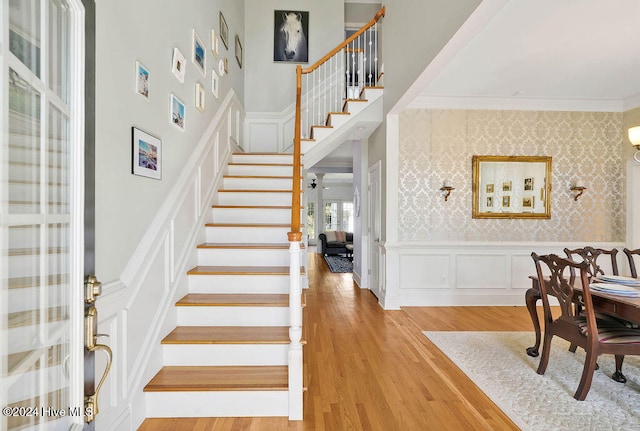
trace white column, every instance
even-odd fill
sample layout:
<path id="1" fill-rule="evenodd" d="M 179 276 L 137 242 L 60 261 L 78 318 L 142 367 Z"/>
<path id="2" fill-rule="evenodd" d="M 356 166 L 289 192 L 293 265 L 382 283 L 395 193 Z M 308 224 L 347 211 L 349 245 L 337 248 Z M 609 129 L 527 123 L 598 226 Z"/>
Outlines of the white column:
<path id="1" fill-rule="evenodd" d="M 316 195 L 316 204 L 315 218 L 316 232 L 315 232 L 318 244 L 320 243 L 319 238 L 320 233 L 324 232 L 324 218 L 323 195 L 323 181 L 324 173 L 316 173 L 317 180 Z"/>

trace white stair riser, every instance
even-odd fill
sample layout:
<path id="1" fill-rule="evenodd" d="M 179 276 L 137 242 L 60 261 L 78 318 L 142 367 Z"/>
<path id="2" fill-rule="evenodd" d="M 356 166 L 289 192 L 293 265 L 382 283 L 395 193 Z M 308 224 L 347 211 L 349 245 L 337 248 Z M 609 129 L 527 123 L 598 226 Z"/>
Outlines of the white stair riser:
<path id="1" fill-rule="evenodd" d="M 363 95 L 363 99 L 365 99 L 369 102 L 371 102 L 383 96 L 383 89 L 381 88 L 366 88 L 364 91 Z"/>
<path id="2" fill-rule="evenodd" d="M 240 165 L 228 165 L 228 175 L 236 176 L 249 175 L 272 176 L 282 176 L 291 177 L 293 173 L 293 166 L 285 165 L 279 166 L 275 165 L 271 166 L 262 166 L 246 164 Z"/>
<path id="3" fill-rule="evenodd" d="M 291 154 L 232 154 L 232 163 L 245 163 L 268 164 L 293 164 L 293 158 Z"/>
<path id="4" fill-rule="evenodd" d="M 230 190 L 292 190 L 293 183 L 291 178 L 230 178 L 226 177 L 223 182 L 223 189 Z"/>
<path id="5" fill-rule="evenodd" d="M 240 417 L 263 416 L 288 416 L 288 391 L 199 391 L 195 392 L 145 392 L 147 417 Z"/>
<path id="6" fill-rule="evenodd" d="M 345 110 L 354 116 L 355 115 L 364 110 L 371 102 L 372 101 L 363 102 L 365 101 L 348 101 L 347 105 Z"/>
<path id="7" fill-rule="evenodd" d="M 47 391 L 53 392 L 65 388 L 67 385 L 66 379 L 53 377 L 56 376 L 64 376 L 67 372 L 61 363 L 55 366 L 38 369 L 27 370 L 23 373 L 13 375 L 2 384 L 7 384 L 7 396 L 6 403 L 15 403 L 26 400 L 32 400 L 34 396 L 34 390 L 37 391 L 43 384 L 41 380 L 43 371 L 48 377 L 46 383 Z M 41 406 L 35 406 L 31 405 L 30 407 L 50 407 L 46 404 Z M 45 395 L 43 392 L 41 395 Z"/>
<path id="8" fill-rule="evenodd" d="M 66 336 L 63 330 L 67 322 L 63 321 L 60 322 L 50 322 L 43 325 L 28 325 L 11 328 L 4 330 L 0 333 L 1 340 L 9 340 L 7 353 L 9 354 L 28 351 L 42 347 L 39 341 L 41 331 L 48 334 L 59 333 L 60 339 L 59 343 L 63 343 Z"/>
<path id="9" fill-rule="evenodd" d="M 199 248 L 197 251 L 198 261 L 198 265 L 219 266 L 243 266 L 248 265 L 273 266 L 285 266 L 289 265 L 290 254 L 288 249 L 217 249 L 211 248 L 207 249 Z"/>
<path id="10" fill-rule="evenodd" d="M 292 201 L 291 193 L 279 192 L 272 193 L 266 192 L 226 192 L 220 191 L 218 194 L 218 203 L 221 205 L 244 205 L 265 206 L 269 205 L 274 206 L 290 206 Z"/>
<path id="11" fill-rule="evenodd" d="M 285 344 L 163 344 L 164 366 L 270 366 L 287 365 L 289 345 Z"/>
<path id="12" fill-rule="evenodd" d="M 307 152 L 316 145 L 317 141 L 302 141 L 301 144 L 301 153 L 303 153 L 303 154 Z"/>
<path id="13" fill-rule="evenodd" d="M 9 256 L 7 265 L 9 277 L 25 277 L 32 276 L 37 273 L 40 265 L 40 256 L 36 254 L 31 255 L 25 255 Z M 56 268 L 60 263 L 60 262 L 68 259 L 68 253 L 53 253 L 46 256 L 45 263 L 51 268 Z"/>
<path id="14" fill-rule="evenodd" d="M 335 128 L 337 128 L 349 122 L 351 115 L 339 114 L 331 114 L 330 119 L 330 125 L 334 127 Z"/>
<path id="15" fill-rule="evenodd" d="M 288 208 L 277 209 L 255 208 L 213 208 L 212 213 L 213 223 L 290 223 L 291 217 L 291 210 Z"/>
<path id="16" fill-rule="evenodd" d="M 190 275 L 188 278 L 189 292 L 196 293 L 235 293 L 258 294 L 284 294 L 289 293 L 289 275 Z"/>
<path id="17" fill-rule="evenodd" d="M 317 127 L 313 129 L 313 139 L 315 139 L 317 143 L 321 141 L 332 134 L 335 129 L 333 128 L 329 128 Z"/>
<path id="18" fill-rule="evenodd" d="M 207 226 L 206 231 L 206 242 L 217 243 L 238 243 L 244 242 L 251 243 L 255 241 L 266 243 L 285 243 L 288 237 L 287 234 L 291 229 L 288 227 L 266 228 L 252 227 L 217 227 Z M 252 263 L 245 262 L 241 262 L 237 264 L 247 265 Z"/>
<path id="19" fill-rule="evenodd" d="M 180 326 L 289 326 L 290 313 L 288 307 L 245 307 L 237 306 L 233 307 L 215 306 L 177 306 L 177 321 Z"/>

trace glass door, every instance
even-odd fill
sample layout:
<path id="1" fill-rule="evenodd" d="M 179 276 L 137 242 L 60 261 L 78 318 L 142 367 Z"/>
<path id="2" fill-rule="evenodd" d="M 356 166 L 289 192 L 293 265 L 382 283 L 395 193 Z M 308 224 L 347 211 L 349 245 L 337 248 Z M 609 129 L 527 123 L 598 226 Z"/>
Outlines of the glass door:
<path id="1" fill-rule="evenodd" d="M 324 231 L 338 231 L 353 232 L 354 215 L 353 212 L 353 202 L 351 201 L 331 200 L 333 201 L 325 201 L 324 204 L 325 209 L 324 214 Z"/>
<path id="2" fill-rule="evenodd" d="M 0 110 L 3 130 L 0 157 L 1 186 L 0 191 L 1 284 L 0 289 L 1 324 L 0 353 L 2 359 L 0 404 L 4 409 L 0 428 L 4 430 L 58 430 L 81 429 L 84 423 L 83 372 L 83 244 L 84 64 L 84 33 L 83 8 L 79 0 L 8 0 L 2 2 L 1 69 L 2 85 Z"/>

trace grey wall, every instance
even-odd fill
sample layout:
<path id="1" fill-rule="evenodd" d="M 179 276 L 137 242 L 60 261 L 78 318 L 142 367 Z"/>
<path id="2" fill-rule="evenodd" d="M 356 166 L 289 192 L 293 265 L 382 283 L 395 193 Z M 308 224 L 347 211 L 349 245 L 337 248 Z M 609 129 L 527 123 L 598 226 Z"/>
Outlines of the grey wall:
<path id="1" fill-rule="evenodd" d="M 480 3 L 480 0 L 392 0 L 386 3 L 386 12 L 381 31 L 382 56 L 384 60 L 384 113 L 388 112 L 424 70 Z M 382 207 L 386 207 L 386 176 L 387 172 L 386 161 L 386 124 L 378 129 L 369 139 L 369 164 L 382 160 Z M 383 238 L 386 238 L 386 218 L 383 210 L 382 215 Z"/>
<path id="2" fill-rule="evenodd" d="M 362 25 L 370 21 L 381 8 L 381 3 L 369 3 L 365 4 L 361 3 L 345 3 L 345 23 L 350 24 L 358 24 Z"/>
<path id="3" fill-rule="evenodd" d="M 309 64 L 302 64 L 303 68 L 310 66 L 344 40 L 344 9 L 343 0 L 326 0 L 322 1 L 304 0 L 245 0 L 246 6 L 245 28 L 246 34 L 245 108 L 247 112 L 280 112 L 295 101 L 295 63 L 273 62 L 274 14 L 274 10 L 293 10 L 309 12 Z"/>
<path id="4" fill-rule="evenodd" d="M 240 69 L 234 58 L 234 40 L 237 33 L 244 42 L 244 2 L 232 0 L 191 0 L 187 2 L 177 2 L 146 0 L 109 0 L 96 3 L 96 272 L 104 283 L 118 278 L 179 175 L 182 167 L 215 114 L 220 103 L 232 88 L 242 102 L 244 95 L 244 69 Z M 162 180 L 155 180 L 131 174 L 131 126 L 136 126 L 162 140 Z M 228 57 L 229 74 L 221 78 L 219 99 L 214 99 L 211 90 L 211 70 L 215 64 L 211 50 L 211 29 L 218 31 L 220 9 L 225 16 L 229 31 L 229 51 L 220 43 L 220 57 Z M 186 104 L 186 131 L 180 131 L 169 122 L 169 101 L 172 92 Z M 201 75 L 192 62 L 192 29 L 196 30 L 207 48 L 206 77 Z M 142 62 L 150 72 L 150 95 L 148 100 L 135 93 L 135 60 Z M 172 51 L 177 46 L 187 59 L 185 83 L 180 83 L 171 72 Z M 202 82 L 206 91 L 206 109 L 203 114 L 195 108 L 195 82 Z"/>

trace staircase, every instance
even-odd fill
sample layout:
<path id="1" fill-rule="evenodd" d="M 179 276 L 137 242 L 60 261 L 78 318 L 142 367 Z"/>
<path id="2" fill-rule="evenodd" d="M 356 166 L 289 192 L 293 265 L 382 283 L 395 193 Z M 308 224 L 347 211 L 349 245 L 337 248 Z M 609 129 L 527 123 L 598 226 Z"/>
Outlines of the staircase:
<path id="1" fill-rule="evenodd" d="M 206 224 L 206 242 L 197 246 L 197 266 L 188 271 L 189 293 L 175 304 L 178 326 L 162 340 L 164 365 L 144 388 L 148 417 L 290 416 L 289 384 L 290 326 L 290 254 L 287 234 L 290 230 L 293 161 L 291 155 L 234 153 L 216 203 L 212 209 L 212 222 Z M 301 277 L 305 274 L 306 253 L 301 253 Z"/>

